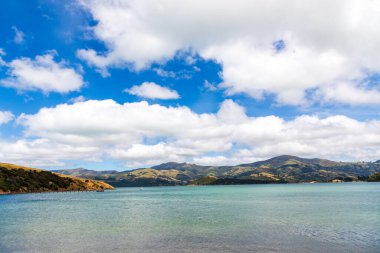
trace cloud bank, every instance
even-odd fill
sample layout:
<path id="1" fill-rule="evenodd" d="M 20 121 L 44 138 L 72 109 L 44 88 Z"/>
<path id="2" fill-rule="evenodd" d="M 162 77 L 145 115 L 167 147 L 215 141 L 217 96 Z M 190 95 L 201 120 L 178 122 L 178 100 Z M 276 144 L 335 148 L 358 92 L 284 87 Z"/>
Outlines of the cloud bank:
<path id="1" fill-rule="evenodd" d="M 90 100 L 71 104 L 63 104 L 50 108 L 42 108 L 37 114 L 23 114 L 18 117 L 17 123 L 24 128 L 24 139 L 9 144 L 3 139 L 0 152 L 3 158 L 36 161 L 45 164 L 61 164 L 67 159 L 80 159 L 92 161 L 100 161 L 104 159 L 112 159 L 121 161 L 128 166 L 146 166 L 169 161 L 184 161 L 205 164 L 237 164 L 284 154 L 290 154 L 308 157 L 321 157 L 340 160 L 377 160 L 380 156 L 380 121 L 360 121 L 340 115 L 323 118 L 306 115 L 287 120 L 277 116 L 253 117 L 248 116 L 243 107 L 230 100 L 225 100 L 216 113 L 198 114 L 184 106 L 170 107 L 142 102 L 120 104 L 112 100 Z"/>

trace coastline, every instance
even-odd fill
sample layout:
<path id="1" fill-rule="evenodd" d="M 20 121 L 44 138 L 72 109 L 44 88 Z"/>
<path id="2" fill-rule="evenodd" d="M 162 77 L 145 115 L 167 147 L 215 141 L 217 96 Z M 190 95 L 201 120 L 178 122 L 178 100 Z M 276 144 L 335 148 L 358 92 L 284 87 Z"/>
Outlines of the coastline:
<path id="1" fill-rule="evenodd" d="M 68 190 L 50 191 L 40 191 L 22 192 L 6 192 L 0 191 L 0 195 L 13 195 L 26 194 L 30 194 L 47 193 L 64 193 L 81 192 L 103 192 L 117 189 L 115 187 L 111 189 L 105 189 L 101 191 L 97 190 Z"/>

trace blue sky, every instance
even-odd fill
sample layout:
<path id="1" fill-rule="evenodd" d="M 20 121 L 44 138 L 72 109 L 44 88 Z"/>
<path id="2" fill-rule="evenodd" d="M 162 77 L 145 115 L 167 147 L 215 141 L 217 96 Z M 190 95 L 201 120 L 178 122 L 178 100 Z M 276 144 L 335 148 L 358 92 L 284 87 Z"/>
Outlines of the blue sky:
<path id="1" fill-rule="evenodd" d="M 0 149 L 0 160 L 45 168 L 84 167 L 95 169 L 122 169 L 148 166 L 167 161 L 190 162 L 204 164 L 236 164 L 258 160 L 285 153 L 309 157 L 320 157 L 341 160 L 378 160 L 380 143 L 375 140 L 380 136 L 380 97 L 379 80 L 380 66 L 377 62 L 380 37 L 375 27 L 380 24 L 372 1 L 363 1 L 357 9 L 357 1 L 337 1 L 331 7 L 327 1 L 312 1 L 311 6 L 291 0 L 285 8 L 279 1 L 268 5 L 259 0 L 251 1 L 224 2 L 215 12 L 215 1 L 182 1 L 183 7 L 177 1 L 159 0 L 153 4 L 148 1 L 101 1 L 8 0 L 0 2 L 0 143 L 5 148 Z M 338 25 L 331 25 L 322 20 L 331 19 Z M 307 18 L 309 13 L 314 13 L 313 19 Z"/>

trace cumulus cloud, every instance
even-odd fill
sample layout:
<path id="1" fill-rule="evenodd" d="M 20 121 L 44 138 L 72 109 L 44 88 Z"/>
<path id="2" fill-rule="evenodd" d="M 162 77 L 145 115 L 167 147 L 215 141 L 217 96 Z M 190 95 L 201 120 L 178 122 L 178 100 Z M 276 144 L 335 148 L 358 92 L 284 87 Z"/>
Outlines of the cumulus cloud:
<path id="1" fill-rule="evenodd" d="M 350 62 L 338 53 L 331 50 L 321 51 L 308 48 L 298 45 L 291 44 L 280 53 L 276 53 L 271 44 L 266 47 L 257 47 L 251 42 L 245 40 L 241 41 L 236 41 L 217 46 L 210 47 L 202 53 L 207 57 L 218 59 L 223 66 L 223 72 L 222 74 L 223 82 L 221 86 L 227 89 L 227 94 L 246 93 L 255 98 L 260 99 L 267 93 L 272 93 L 277 95 L 278 102 L 286 104 L 291 104 L 295 105 L 306 104 L 305 97 L 305 92 L 309 89 L 320 87 L 334 87 L 339 80 L 346 79 L 351 80 L 360 79 L 362 76 Z"/>
<path id="2" fill-rule="evenodd" d="M 9 111 L 0 111 L 0 125 L 5 124 L 13 120 L 14 119 L 14 115 Z"/>
<path id="3" fill-rule="evenodd" d="M 275 94 L 279 103 L 297 105 L 307 104 L 305 93 L 322 90 L 318 94 L 333 102 L 360 104 L 378 104 L 380 100 L 378 90 L 356 85 L 369 75 L 380 73 L 380 64 L 377 58 L 380 42 L 380 37 L 377 28 L 380 24 L 380 2 L 371 0 L 338 0 L 333 2 L 326 0 L 313 0 L 309 1 L 293 0 L 288 1 L 246 0 L 227 1 L 205 0 L 178 1 L 174 0 L 159 0 L 155 1 L 143 0 L 120 1 L 116 0 L 98 1 L 81 0 L 82 4 L 92 15 L 97 22 L 93 27 L 94 36 L 103 42 L 108 50 L 104 52 L 97 52 L 92 49 L 80 49 L 77 54 L 91 65 L 105 71 L 110 67 L 128 67 L 135 70 L 140 70 L 148 67 L 153 63 L 162 63 L 174 57 L 178 51 L 191 50 L 206 59 L 211 59 L 221 64 L 223 68 L 221 75 L 223 79 L 222 88 L 226 89 L 227 94 L 246 93 L 254 98 L 259 99 L 269 94 Z M 356 100 L 341 94 L 355 89 L 370 100 Z M 332 90 L 339 91 L 337 98 L 331 99 Z M 339 83 L 346 83 L 344 87 Z"/>
<path id="4" fill-rule="evenodd" d="M 114 159 L 122 161 L 130 166 L 147 166 L 169 161 L 190 162 L 205 164 L 236 164 L 255 161 L 277 155 L 288 154 L 310 157 L 320 157 L 341 160 L 378 160 L 380 156 L 380 120 L 360 121 L 344 116 L 339 115 L 322 118 L 311 115 L 306 115 L 287 120 L 277 116 L 252 117 L 247 115 L 243 107 L 230 100 L 225 100 L 217 113 L 208 113 L 198 114 L 183 106 L 177 107 L 169 107 L 143 102 L 120 104 L 112 100 L 90 100 L 71 104 L 63 104 L 50 108 L 42 108 L 37 114 L 23 114 L 17 118 L 17 123 L 24 128 L 25 140 L 21 141 L 21 146 L 13 149 L 0 149 L 0 153 L 15 160 L 23 157 L 22 149 L 31 154 L 26 158 L 40 160 L 46 157 L 58 164 L 66 159 Z"/>
<path id="5" fill-rule="evenodd" d="M 161 99 L 165 100 L 170 99 L 176 99 L 180 98 L 179 94 L 174 90 L 172 90 L 166 87 L 161 86 L 153 82 L 145 82 L 140 85 L 136 85 L 130 88 L 131 89 L 127 89 L 124 91 L 130 94 L 145 98 L 154 99 Z"/>
<path id="6" fill-rule="evenodd" d="M 54 61 L 54 53 L 52 52 L 47 54 L 37 56 L 33 59 L 25 57 L 13 60 L 5 65 L 8 67 L 8 76 L 6 79 L 0 80 L 0 84 L 7 87 L 11 87 L 21 91 L 30 90 L 40 90 L 46 93 L 52 92 L 67 93 L 67 92 L 79 90 L 84 84 L 82 76 L 74 69 L 66 66 L 65 62 L 58 62 Z"/>
<path id="7" fill-rule="evenodd" d="M 82 49 L 79 49 L 76 54 L 78 58 L 79 58 L 86 61 L 88 65 L 96 67 L 98 72 L 104 77 L 108 77 L 111 75 L 110 74 L 107 69 L 107 66 L 111 65 L 113 61 L 113 57 L 109 58 L 102 56 L 98 55 L 96 51 L 91 49 L 86 50 Z M 118 66 L 120 67 L 126 65 L 120 63 Z"/>

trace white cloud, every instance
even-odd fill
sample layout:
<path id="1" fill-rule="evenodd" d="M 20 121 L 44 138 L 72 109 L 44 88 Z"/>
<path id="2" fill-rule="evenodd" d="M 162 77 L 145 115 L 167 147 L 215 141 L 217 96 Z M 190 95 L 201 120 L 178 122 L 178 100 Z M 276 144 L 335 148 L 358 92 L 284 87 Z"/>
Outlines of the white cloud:
<path id="1" fill-rule="evenodd" d="M 377 58 L 380 42 L 378 28 L 380 24 L 380 2 L 371 0 L 313 0 L 309 1 L 293 0 L 286 1 L 248 0 L 225 1 L 207 0 L 178 1 L 174 0 L 159 0 L 155 1 L 141 0 L 120 1 L 116 0 L 98 1 L 81 0 L 82 4 L 93 16 L 97 23 L 93 28 L 94 36 L 105 43 L 107 52 L 97 52 L 91 49 L 78 50 L 78 56 L 105 72 L 110 67 L 128 67 L 132 69 L 139 70 L 149 67 L 153 63 L 162 63 L 176 55 L 179 50 L 190 50 L 207 59 L 214 59 L 222 65 L 222 85 L 230 95 L 242 92 L 258 99 L 267 94 L 275 94 L 279 103 L 298 105 L 308 103 L 305 98 L 305 93 L 314 90 L 339 90 L 339 84 L 344 83 L 351 89 L 356 89 L 371 101 L 360 100 L 360 104 L 379 104 L 378 90 L 357 86 L 362 80 L 375 73 L 380 73 L 380 63 Z M 339 93 L 335 102 L 356 104 L 359 102 Z M 272 43 L 283 39 L 285 47 L 279 52 Z M 325 99 L 330 100 L 329 93 L 321 92 Z"/>
<path id="2" fill-rule="evenodd" d="M 97 52 L 91 49 L 87 50 L 81 49 L 77 51 L 77 57 L 86 61 L 88 65 L 97 67 L 97 71 L 104 77 L 109 77 L 110 75 L 107 69 L 107 65 L 108 66 L 112 63 L 112 59 L 101 56 L 97 54 Z M 119 67 L 124 66 L 126 65 L 124 64 L 120 64 Z"/>
<path id="3" fill-rule="evenodd" d="M 0 149 L 0 156 L 19 161 L 48 159 L 50 163 L 62 163 L 66 159 L 90 160 L 116 159 L 124 162 L 130 166 L 147 166 L 169 161 L 183 161 L 207 164 L 236 164 L 250 162 L 277 155 L 288 154 L 310 157 L 319 157 L 340 160 L 378 160 L 380 156 L 380 121 L 360 121 L 339 115 L 322 118 L 311 115 L 300 116 L 292 120 L 286 120 L 277 116 L 253 117 L 248 116 L 243 108 L 231 100 L 224 101 L 216 114 L 196 114 L 186 107 L 169 107 L 143 102 L 119 104 L 112 100 L 89 100 L 72 104 L 63 104 L 50 108 L 42 108 L 37 114 L 21 115 L 16 122 L 24 128 L 25 139 L 19 141 L 22 145 L 7 149 Z"/>
<path id="4" fill-rule="evenodd" d="M 25 39 L 25 35 L 24 32 L 23 32 L 16 27 L 14 26 L 12 26 L 13 31 L 14 29 L 15 35 L 15 36 L 13 40 L 16 44 L 20 44 L 24 43 Z"/>
<path id="5" fill-rule="evenodd" d="M 13 120 L 14 119 L 14 115 L 9 111 L 0 111 L 0 125 L 5 124 Z"/>
<path id="6" fill-rule="evenodd" d="M 46 93 L 53 92 L 65 93 L 78 90 L 83 86 L 83 80 L 81 75 L 73 69 L 66 66 L 65 62 L 54 62 L 54 53 L 49 53 L 44 55 L 36 56 L 35 59 L 27 58 L 26 57 L 13 60 L 6 65 L 8 68 L 8 78 L 0 80 L 0 84 L 7 87 L 11 87 L 21 91 L 28 90 L 40 90 Z"/>
<path id="7" fill-rule="evenodd" d="M 145 82 L 140 85 L 136 85 L 130 88 L 131 89 L 127 89 L 124 91 L 130 94 L 145 98 L 154 99 L 176 99 L 180 98 L 179 94 L 174 90 L 172 90 L 166 87 L 164 87 L 152 82 Z"/>

